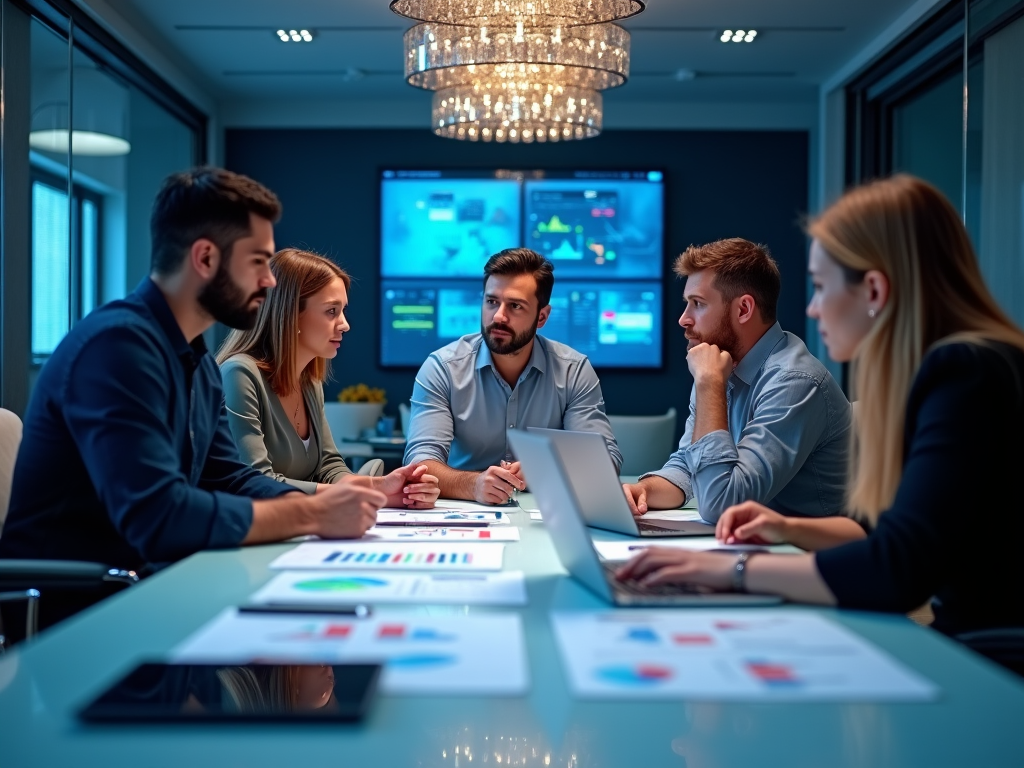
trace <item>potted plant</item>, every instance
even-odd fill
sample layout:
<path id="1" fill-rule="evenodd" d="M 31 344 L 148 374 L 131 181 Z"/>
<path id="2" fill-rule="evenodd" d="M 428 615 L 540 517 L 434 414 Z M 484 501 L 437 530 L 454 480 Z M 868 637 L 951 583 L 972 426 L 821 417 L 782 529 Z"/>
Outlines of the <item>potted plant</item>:
<path id="1" fill-rule="evenodd" d="M 367 429 L 372 431 L 382 414 L 386 399 L 385 390 L 360 383 L 342 389 L 338 396 L 338 402 L 325 403 L 325 415 L 334 440 L 359 440 Z"/>

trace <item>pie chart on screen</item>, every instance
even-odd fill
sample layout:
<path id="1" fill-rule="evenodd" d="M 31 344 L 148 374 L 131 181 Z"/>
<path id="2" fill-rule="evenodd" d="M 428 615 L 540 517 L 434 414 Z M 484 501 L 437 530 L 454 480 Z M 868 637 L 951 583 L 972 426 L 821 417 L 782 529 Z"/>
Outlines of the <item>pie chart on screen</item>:
<path id="1" fill-rule="evenodd" d="M 312 579 L 295 583 L 294 588 L 301 591 L 314 592 L 350 592 L 387 586 L 389 582 L 383 579 L 367 577 L 338 577 Z"/>
<path id="2" fill-rule="evenodd" d="M 655 664 L 641 664 L 627 665 L 612 665 L 601 667 L 595 670 L 596 677 L 603 682 L 630 687 L 654 687 L 667 681 L 673 677 L 673 672 L 671 668 Z"/>

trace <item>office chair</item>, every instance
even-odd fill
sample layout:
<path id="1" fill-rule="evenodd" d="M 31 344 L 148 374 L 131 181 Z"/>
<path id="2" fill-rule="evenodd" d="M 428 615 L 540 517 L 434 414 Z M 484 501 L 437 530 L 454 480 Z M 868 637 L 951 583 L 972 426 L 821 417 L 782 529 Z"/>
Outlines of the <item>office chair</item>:
<path id="1" fill-rule="evenodd" d="M 398 405 L 398 408 L 400 416 L 400 425 L 403 436 L 408 437 L 409 431 L 411 424 L 411 410 L 409 404 L 403 402 Z"/>
<path id="2" fill-rule="evenodd" d="M 975 652 L 980 654 L 1020 676 L 1024 677 L 1024 627 L 1012 627 L 981 630 L 963 633 L 954 636 L 954 638 Z"/>
<path id="3" fill-rule="evenodd" d="M 25 601 L 24 635 L 6 633 L 0 619 L 0 654 L 16 640 L 32 638 L 40 628 L 67 617 L 61 613 L 46 612 L 46 595 L 74 594 L 86 599 L 90 595 L 97 595 L 99 600 L 116 587 L 131 585 L 139 580 L 136 572 L 111 568 L 104 564 L 80 561 L 46 560 L 12 560 L 0 560 L 0 604 Z M 8 510 L 14 467 L 22 435 L 22 423 L 19 417 L 11 411 L 0 408 L 0 536 Z"/>
<path id="4" fill-rule="evenodd" d="M 676 409 L 671 407 L 665 414 L 649 416 L 626 416 L 612 415 L 608 416 L 612 431 L 623 458 L 623 463 L 620 471 L 620 475 L 639 475 L 662 467 L 675 447 Z"/>
<path id="5" fill-rule="evenodd" d="M 367 459 L 359 468 L 357 474 L 365 476 L 378 477 L 383 476 L 384 472 L 384 460 L 377 458 Z"/>

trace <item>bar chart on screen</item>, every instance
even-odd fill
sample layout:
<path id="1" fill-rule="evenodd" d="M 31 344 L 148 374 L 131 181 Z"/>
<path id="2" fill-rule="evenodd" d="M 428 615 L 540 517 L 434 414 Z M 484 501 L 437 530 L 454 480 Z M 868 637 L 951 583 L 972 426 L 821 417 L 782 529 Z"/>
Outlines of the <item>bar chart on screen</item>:
<path id="1" fill-rule="evenodd" d="M 276 569 L 365 570 L 405 570 L 496 571 L 502 568 L 504 545 L 500 543 L 455 542 L 449 543 L 431 541 L 410 543 L 392 542 L 385 543 L 345 542 L 305 542 L 275 559 L 269 567 Z"/>

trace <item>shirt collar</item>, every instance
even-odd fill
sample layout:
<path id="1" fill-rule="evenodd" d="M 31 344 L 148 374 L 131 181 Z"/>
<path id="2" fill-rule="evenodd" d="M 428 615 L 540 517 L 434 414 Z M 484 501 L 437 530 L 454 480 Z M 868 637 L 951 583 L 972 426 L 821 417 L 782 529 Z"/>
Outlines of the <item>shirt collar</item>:
<path id="1" fill-rule="evenodd" d="M 542 374 L 546 371 L 547 357 L 544 347 L 544 340 L 538 335 L 535 337 L 530 359 L 523 375 L 527 373 L 530 368 L 535 368 Z M 478 369 L 489 366 L 493 367 L 493 360 L 490 350 L 481 334 L 480 346 L 477 358 L 476 367 Z"/>
<path id="2" fill-rule="evenodd" d="M 784 337 L 780 324 L 776 321 L 751 348 L 734 369 L 733 374 L 749 386 L 752 382 L 754 377 L 773 350 Z"/>
<path id="3" fill-rule="evenodd" d="M 135 293 L 143 304 L 147 306 L 170 342 L 176 355 L 180 358 L 188 357 L 194 366 L 208 351 L 203 335 L 198 335 L 191 344 L 186 340 L 160 288 L 147 275 L 136 288 Z"/>

